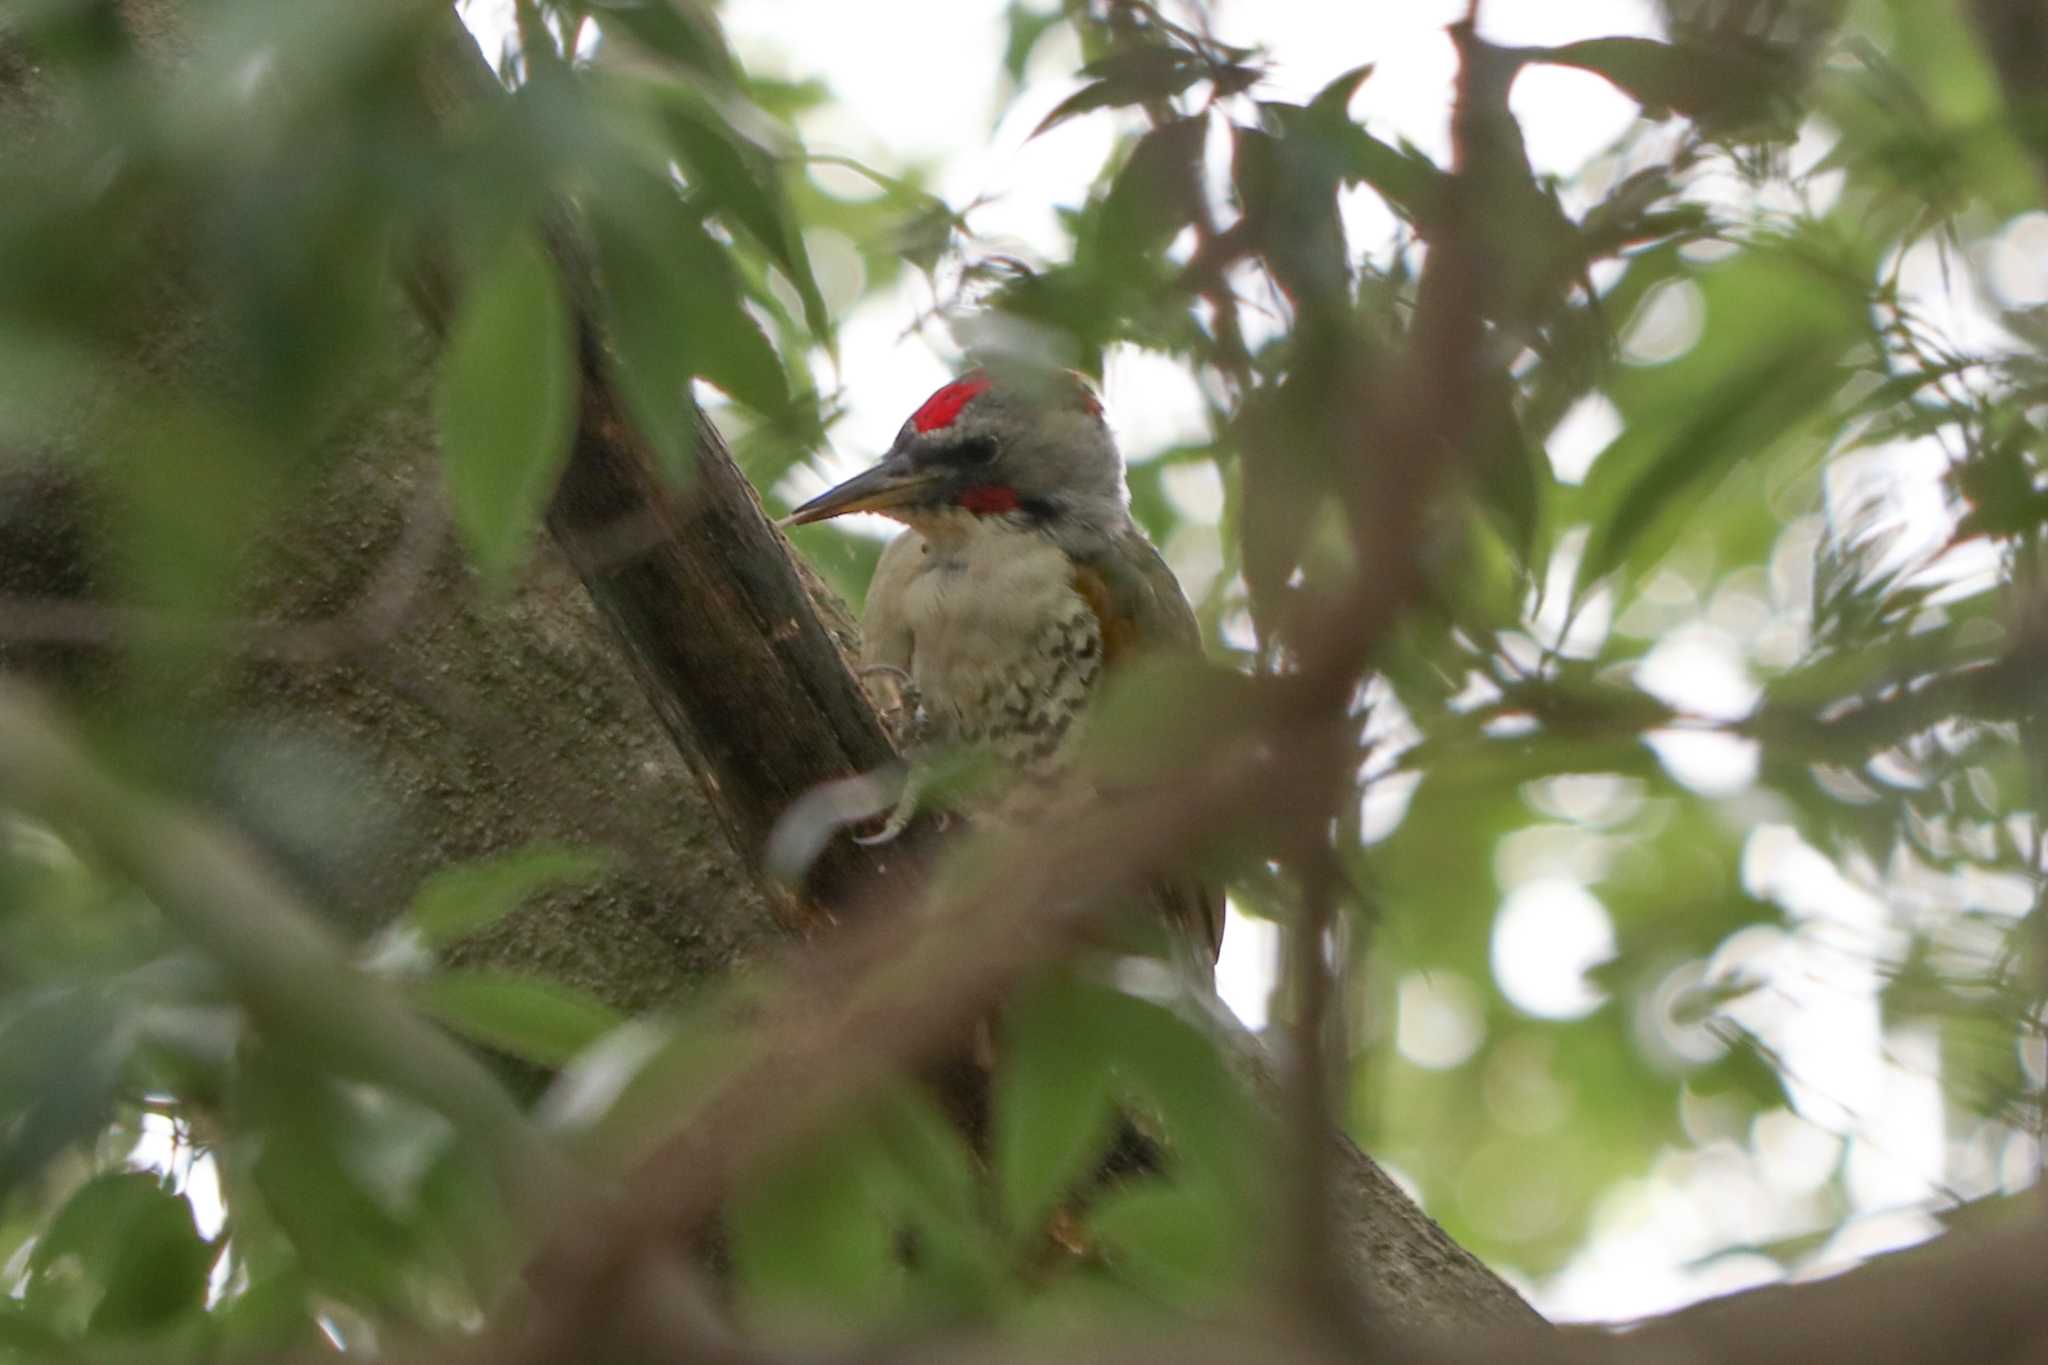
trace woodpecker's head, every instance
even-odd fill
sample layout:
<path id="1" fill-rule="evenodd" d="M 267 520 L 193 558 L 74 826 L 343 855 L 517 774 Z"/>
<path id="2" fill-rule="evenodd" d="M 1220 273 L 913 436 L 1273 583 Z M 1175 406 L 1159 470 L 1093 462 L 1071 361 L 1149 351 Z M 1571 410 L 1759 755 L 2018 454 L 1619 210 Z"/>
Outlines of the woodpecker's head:
<path id="1" fill-rule="evenodd" d="M 786 525 L 806 524 L 857 511 L 877 512 L 928 533 L 992 518 L 1041 527 L 1051 534 L 1109 531 L 1127 518 L 1122 464 L 1104 420 L 1100 403 L 1079 377 L 1064 372 L 999 379 L 976 369 L 934 392 L 906 422 L 881 462 L 802 505 L 785 520 Z"/>

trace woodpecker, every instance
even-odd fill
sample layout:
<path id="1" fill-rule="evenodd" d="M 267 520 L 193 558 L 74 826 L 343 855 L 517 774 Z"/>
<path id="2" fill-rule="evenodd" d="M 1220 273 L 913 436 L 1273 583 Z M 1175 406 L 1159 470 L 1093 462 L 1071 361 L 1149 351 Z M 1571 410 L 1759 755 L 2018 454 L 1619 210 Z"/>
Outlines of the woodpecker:
<path id="1" fill-rule="evenodd" d="M 858 511 L 879 512 L 907 527 L 885 548 L 871 581 L 864 610 L 863 673 L 884 672 L 905 680 L 915 714 L 914 747 L 965 748 L 991 757 L 1013 802 L 1019 789 L 1051 790 L 1070 769 L 1090 701 L 1106 675 L 1148 650 L 1200 651 L 1200 634 L 1192 609 L 1168 565 L 1130 516 L 1123 464 L 1097 398 L 1080 377 L 1063 372 L 997 376 L 977 368 L 938 389 L 908 418 L 881 462 L 798 507 L 784 524 L 807 524 Z M 1154 896 L 1213 962 L 1223 932 L 1220 900 L 1207 887 L 1177 881 L 1154 888 Z M 890 833 L 916 803 L 917 767 Z"/>

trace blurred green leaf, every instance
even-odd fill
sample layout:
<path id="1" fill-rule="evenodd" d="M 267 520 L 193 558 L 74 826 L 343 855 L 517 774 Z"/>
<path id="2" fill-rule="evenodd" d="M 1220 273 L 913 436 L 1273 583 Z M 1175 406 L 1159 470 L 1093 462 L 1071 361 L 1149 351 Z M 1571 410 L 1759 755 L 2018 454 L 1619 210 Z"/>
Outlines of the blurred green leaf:
<path id="1" fill-rule="evenodd" d="M 1201 160 L 1207 121 L 1196 117 L 1167 122 L 1143 134 L 1116 176 L 1102 204 L 1097 235 L 1098 248 L 1112 260 L 1159 250 L 1198 215 L 1201 190 Z"/>
<path id="2" fill-rule="evenodd" d="M 1617 376 L 1609 389 L 1627 425 L 1596 463 L 1572 505 L 1593 527 L 1577 576 L 1582 586 L 1594 583 L 1629 559 L 1644 567 L 1672 543 L 1703 497 L 1739 466 L 1759 467 L 1826 407 L 1849 376 L 1853 351 L 1870 339 L 1865 306 L 1824 263 L 1788 251 L 1753 250 L 1696 276 L 1697 340 L 1675 359 L 1630 367 Z"/>
<path id="3" fill-rule="evenodd" d="M 1121 107 L 1167 98 L 1186 90 L 1206 73 L 1197 55 L 1175 47 L 1146 45 L 1121 51 L 1083 68 L 1083 73 L 1096 79 L 1057 105 L 1032 131 L 1033 139 L 1072 118 L 1100 108 Z"/>
<path id="4" fill-rule="evenodd" d="M 906 1273 L 898 1258 L 898 1230 L 884 1195 L 893 1182 L 872 1140 L 855 1129 L 787 1161 L 735 1201 L 731 1214 L 733 1253 L 747 1318 L 759 1329 L 778 1338 L 830 1335 L 885 1321 L 901 1301 Z"/>
<path id="5" fill-rule="evenodd" d="M 422 1011 L 470 1038 L 541 1066 L 560 1066 L 624 1023 L 624 1016 L 591 996 L 561 983 L 496 970 L 495 969 L 444 970 L 410 984 L 409 994 Z"/>
<path id="6" fill-rule="evenodd" d="M 505 247 L 473 283 L 453 324 L 437 387 L 436 408 L 453 517 L 481 571 L 499 582 L 524 560 L 536 527 L 569 453 L 578 384 L 569 313 L 547 254 L 535 238 L 522 234 Z"/>
<path id="7" fill-rule="evenodd" d="M 1093 1174 L 1115 1131 L 1108 1065 L 1113 1017 L 1101 1008 L 1102 994 L 1064 978 L 1044 982 L 1006 1011 L 1002 1030 L 1002 1063 L 995 1082 L 993 1148 L 1004 1220 L 1011 1233 L 1028 1245 L 1041 1235 L 1046 1221 L 1060 1202 Z"/>
<path id="8" fill-rule="evenodd" d="M 652 52 L 716 86 L 729 86 L 738 79 L 738 71 L 713 12 L 698 0 L 575 0 L 574 7 L 595 17 L 602 29 L 624 34 Z"/>
<path id="9" fill-rule="evenodd" d="M 1252 129 L 1236 128 L 1233 174 L 1246 211 L 1242 230 L 1268 263 L 1278 283 L 1300 307 L 1326 309 L 1348 299 L 1349 253 L 1337 205 L 1337 190 L 1343 171 L 1323 133 L 1323 119 L 1303 118 L 1294 121 L 1283 136 L 1275 137 Z"/>
<path id="10" fill-rule="evenodd" d="M 208 1276 L 219 1247 L 200 1238 L 188 1203 L 148 1172 L 119 1172 L 94 1177 L 73 1194 L 30 1254 L 29 1301 L 41 1307 L 53 1298 L 63 1301 L 62 1319 L 80 1315 L 89 1331 L 132 1335 L 159 1329 L 178 1316 L 201 1308 Z"/>
<path id="11" fill-rule="evenodd" d="M 81 1348 L 41 1321 L 22 1304 L 9 1300 L 0 1302 L 0 1361 L 30 1363 L 56 1362 L 60 1365 L 85 1365 L 89 1358 Z"/>
<path id="12" fill-rule="evenodd" d="M 1325 85 L 1310 101 L 1306 107 L 1311 113 L 1336 119 L 1346 119 L 1350 102 L 1375 69 L 1375 63 L 1365 63 L 1340 74 Z"/>
<path id="13" fill-rule="evenodd" d="M 137 1040 L 127 1014 L 99 990 L 67 989 L 23 1001 L 9 1001 L 0 1029 L 0 1198 L 64 1149 L 87 1139 L 105 1123 Z"/>
<path id="14" fill-rule="evenodd" d="M 444 948 L 482 929 L 516 909 L 530 897 L 550 888 L 584 885 L 613 869 L 617 860 L 605 851 L 542 843 L 496 857 L 438 870 L 429 876 L 407 909 L 407 920 L 430 948 Z"/>
<path id="15" fill-rule="evenodd" d="M 247 1355 L 313 1349 L 320 1335 L 309 1304 L 309 1287 L 303 1275 L 293 1268 L 256 1279 L 212 1311 L 225 1349 Z"/>
<path id="16" fill-rule="evenodd" d="M 1189 1309 L 1213 1307 L 1219 1295 L 1227 1292 L 1238 1261 L 1229 1224 L 1219 1216 L 1216 1201 L 1205 1191 L 1137 1184 L 1117 1190 L 1087 1216 L 1087 1228 L 1099 1242 L 1113 1267 L 1153 1295 Z"/>
<path id="17" fill-rule="evenodd" d="M 605 310 L 628 405 L 672 478 L 684 475 L 695 448 L 690 380 L 699 375 L 764 413 L 778 413 L 789 404 L 787 380 L 778 356 L 742 303 L 738 278 L 722 246 L 712 239 L 669 186 L 643 178 L 622 176 L 607 184 L 607 200 L 592 207 L 592 225 L 601 261 Z"/>
<path id="18" fill-rule="evenodd" d="M 822 341 L 831 335 L 831 321 L 773 158 L 743 139 L 710 103 L 680 89 L 664 89 L 663 114 L 680 157 L 692 180 L 776 262 L 799 294 L 809 330 Z"/>
<path id="19" fill-rule="evenodd" d="M 1001 67 L 1012 83 L 1021 83 L 1030 57 L 1043 37 L 1063 20 L 1061 8 L 1037 9 L 1021 0 L 1010 0 L 1004 11 L 1006 34 Z"/>
<path id="20" fill-rule="evenodd" d="M 1554 47 L 1519 49 L 1521 55 L 1535 61 L 1573 67 L 1600 75 L 1642 105 L 1646 115 L 1654 118 L 1676 113 L 1696 121 L 1711 133 L 1722 134 L 1782 123 L 1781 108 L 1798 73 L 1783 56 L 1761 46 L 1698 42 L 1668 43 L 1644 38 L 1607 36 Z"/>

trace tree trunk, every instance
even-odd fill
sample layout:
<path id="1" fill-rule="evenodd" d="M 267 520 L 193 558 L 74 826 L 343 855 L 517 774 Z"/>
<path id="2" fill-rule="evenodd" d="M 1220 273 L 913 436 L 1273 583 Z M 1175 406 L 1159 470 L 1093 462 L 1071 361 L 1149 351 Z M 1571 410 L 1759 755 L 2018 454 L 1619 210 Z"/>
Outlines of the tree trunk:
<path id="1" fill-rule="evenodd" d="M 562 979 L 629 1010 L 661 1003 L 786 939 L 570 566 L 545 537 L 517 587 L 498 599 L 483 593 L 442 524 L 431 394 L 436 342 L 393 293 L 391 325 L 405 330 L 404 359 L 345 421 L 322 474 L 293 488 L 288 521 L 249 550 L 237 608 L 282 630 L 260 632 L 256 648 L 223 650 L 190 702 L 184 776 L 266 844 L 341 921 L 366 930 L 391 917 L 434 869 L 544 840 L 608 847 L 624 854 L 616 873 L 585 889 L 547 894 L 462 947 L 464 958 Z M 0 453 L 0 595 L 0 666 L 51 676 L 105 705 L 186 706 L 136 681 L 125 649 L 131 617 L 84 604 L 112 589 L 114 553 L 90 449 Z M 110 397 L 141 381 L 234 393 L 219 322 L 172 282 L 149 305 L 129 372 L 101 376 Z M 0 67 L 0 139 L 27 138 L 43 116 L 32 71 Z M 177 53 L 176 5 L 167 0 L 127 0 L 122 12 L 142 50 L 155 58 Z M 389 619 L 337 632 L 385 579 L 410 576 L 413 588 Z"/>

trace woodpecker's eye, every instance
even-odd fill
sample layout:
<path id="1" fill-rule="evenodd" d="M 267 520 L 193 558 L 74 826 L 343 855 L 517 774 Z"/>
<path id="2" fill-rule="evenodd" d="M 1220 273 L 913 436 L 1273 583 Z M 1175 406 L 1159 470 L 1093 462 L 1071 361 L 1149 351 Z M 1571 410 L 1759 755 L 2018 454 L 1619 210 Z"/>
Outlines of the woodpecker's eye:
<path id="1" fill-rule="evenodd" d="M 939 453 L 939 458 L 951 465 L 964 468 L 972 468 L 985 466 L 993 462 L 998 452 L 998 445 L 993 437 L 984 436 L 968 438 L 946 446 Z"/>

